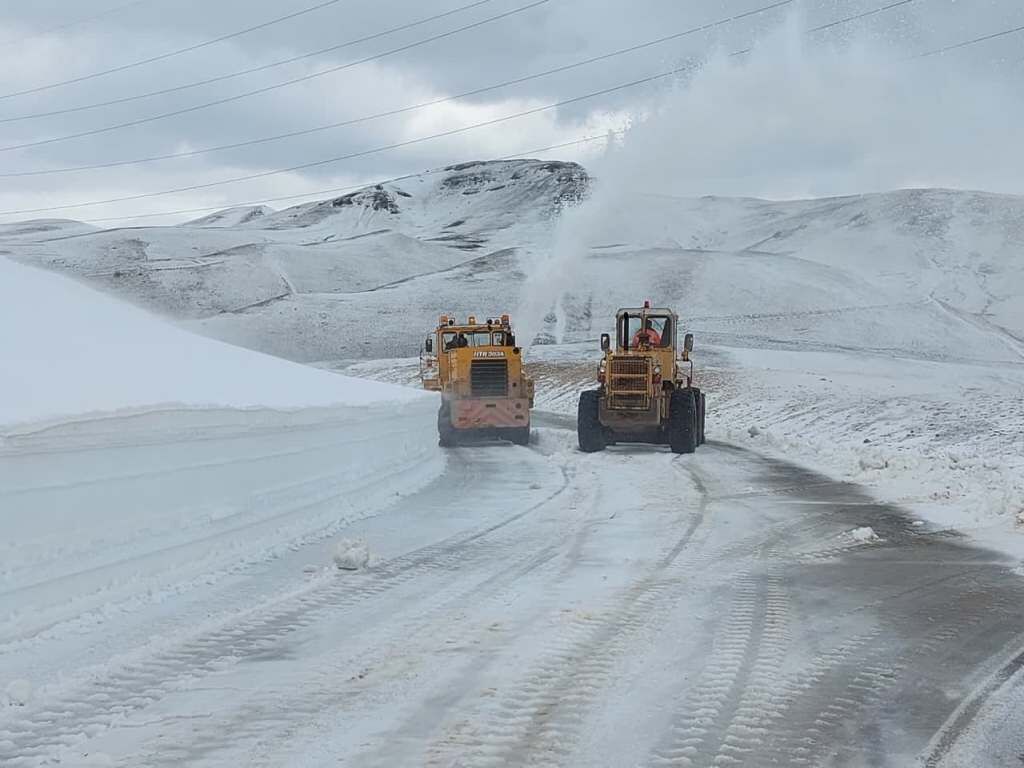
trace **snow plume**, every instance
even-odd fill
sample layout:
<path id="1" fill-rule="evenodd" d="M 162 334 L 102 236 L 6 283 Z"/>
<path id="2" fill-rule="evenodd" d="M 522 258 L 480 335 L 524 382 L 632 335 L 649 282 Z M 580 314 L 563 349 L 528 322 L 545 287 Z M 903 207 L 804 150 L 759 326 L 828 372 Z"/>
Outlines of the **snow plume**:
<path id="1" fill-rule="evenodd" d="M 666 90 L 644 116 L 638 115 L 619 143 L 590 165 L 595 182 L 589 199 L 561 219 L 551 250 L 526 266 L 525 305 L 518 315 L 538 326 L 522 329 L 535 333 L 564 290 L 569 290 L 590 246 L 609 243 L 656 244 L 663 241 L 685 243 L 688 235 L 674 221 L 652 220 L 645 212 L 644 198 L 650 194 L 688 196 L 719 195 L 786 199 L 862 193 L 909 187 L 955 187 L 1024 194 L 1024 147 L 1017 138 L 1024 119 L 1024 95 L 1005 81 L 999 69 L 972 70 L 954 56 L 911 59 L 907 50 L 895 51 L 866 40 L 847 41 L 842 47 L 827 46 L 820 37 L 800 32 L 805 24 L 795 15 L 743 55 L 713 54 L 702 66 Z"/>

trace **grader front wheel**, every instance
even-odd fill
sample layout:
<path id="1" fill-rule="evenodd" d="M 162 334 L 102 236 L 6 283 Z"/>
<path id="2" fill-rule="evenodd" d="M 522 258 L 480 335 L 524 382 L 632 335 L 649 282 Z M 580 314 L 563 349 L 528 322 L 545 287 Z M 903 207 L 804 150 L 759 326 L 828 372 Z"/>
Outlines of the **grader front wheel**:
<path id="1" fill-rule="evenodd" d="M 697 403 L 693 390 L 687 388 L 673 391 L 670 398 L 667 432 L 670 448 L 675 454 L 690 454 L 695 452 L 698 442 L 698 424 Z"/>

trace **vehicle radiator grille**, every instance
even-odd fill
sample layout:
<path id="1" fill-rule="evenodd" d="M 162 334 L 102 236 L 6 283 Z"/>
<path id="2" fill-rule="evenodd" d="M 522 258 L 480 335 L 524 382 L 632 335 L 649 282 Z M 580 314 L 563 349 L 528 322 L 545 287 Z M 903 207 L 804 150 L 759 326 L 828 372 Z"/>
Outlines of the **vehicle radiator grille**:
<path id="1" fill-rule="evenodd" d="M 508 373 L 507 360 L 476 360 L 471 363 L 471 392 L 474 397 L 506 397 L 508 392 Z"/>
<path id="2" fill-rule="evenodd" d="M 650 405 L 650 378 L 649 373 L 650 359 L 641 357 L 626 357 L 620 358 L 612 357 L 607 385 L 608 399 L 608 406 L 613 409 L 647 409 Z"/>

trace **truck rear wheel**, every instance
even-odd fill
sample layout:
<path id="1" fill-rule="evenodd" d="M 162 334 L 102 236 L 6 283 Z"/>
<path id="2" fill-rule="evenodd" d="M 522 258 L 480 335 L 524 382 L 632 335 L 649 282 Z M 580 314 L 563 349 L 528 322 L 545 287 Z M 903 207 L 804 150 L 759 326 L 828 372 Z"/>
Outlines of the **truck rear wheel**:
<path id="1" fill-rule="evenodd" d="M 530 426 L 511 428 L 506 430 L 508 439 L 515 444 L 524 446 L 529 445 L 530 439 Z"/>
<path id="2" fill-rule="evenodd" d="M 439 440 L 438 441 L 440 447 L 453 447 L 457 444 L 456 436 L 456 432 L 451 422 L 451 412 L 450 403 L 444 401 L 440 407 L 437 420 Z"/>
<path id="3" fill-rule="evenodd" d="M 668 439 L 671 450 L 677 454 L 687 454 L 694 453 L 696 449 L 698 436 L 697 431 L 698 426 L 697 399 L 693 390 L 687 388 L 672 391 L 670 402 L 667 430 Z"/>
<path id="4" fill-rule="evenodd" d="M 580 393 L 578 408 L 578 441 L 580 450 L 584 452 L 596 452 L 604 450 L 606 446 L 606 442 L 603 428 L 600 422 L 600 390 L 590 390 Z"/>
<path id="5" fill-rule="evenodd" d="M 699 432 L 700 438 L 699 442 L 703 445 L 706 441 L 706 433 L 705 429 L 706 419 L 706 395 L 702 392 L 700 395 L 700 407 L 699 411 L 700 415 L 700 423 Z"/>

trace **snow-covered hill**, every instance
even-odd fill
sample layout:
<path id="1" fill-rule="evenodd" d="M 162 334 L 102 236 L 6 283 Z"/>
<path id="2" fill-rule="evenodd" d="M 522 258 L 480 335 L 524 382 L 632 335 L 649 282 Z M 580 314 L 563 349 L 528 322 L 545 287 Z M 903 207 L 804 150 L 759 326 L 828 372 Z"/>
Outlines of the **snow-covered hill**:
<path id="1" fill-rule="evenodd" d="M 930 347 L 928 336 L 952 355 L 1018 358 L 1024 347 L 1024 259 L 1024 197 L 949 190 L 903 190 L 889 193 L 789 202 L 715 198 L 681 199 L 651 195 L 620 219 L 601 222 L 607 230 L 594 234 L 594 242 L 621 242 L 673 251 L 706 254 L 699 259 L 700 285 L 686 297 L 694 315 L 706 316 L 703 327 L 726 333 L 746 324 L 745 332 L 772 335 L 786 319 L 764 315 L 821 313 L 810 332 L 832 325 L 823 335 L 841 344 L 835 324 L 836 313 L 860 315 L 861 341 L 847 340 L 857 346 L 902 347 L 901 334 L 924 335 L 913 343 Z M 876 307 L 869 312 L 859 312 L 858 307 Z"/>
<path id="2" fill-rule="evenodd" d="M 577 164 L 530 161 L 508 161 L 489 163 L 469 163 L 277 212 L 264 208 L 231 209 L 179 226 L 98 230 L 82 225 L 30 222 L 0 229 L 0 248 L 17 260 L 70 273 L 100 288 L 177 318 L 202 319 L 224 314 L 240 315 L 248 330 L 238 338 L 247 346 L 264 349 L 266 309 L 275 302 L 288 300 L 288 313 L 311 332 L 323 324 L 322 296 L 333 297 L 328 314 L 343 314 L 343 297 L 422 274 L 433 273 L 509 247 L 527 248 L 547 241 L 561 206 L 585 194 L 587 175 Z M 323 350 L 301 343 L 292 351 L 274 347 L 274 351 L 298 360 L 340 353 L 347 345 L 332 344 Z"/>
<path id="3" fill-rule="evenodd" d="M 274 213 L 271 207 L 259 205 L 261 206 L 244 206 L 222 210 L 188 222 L 188 226 L 199 227 L 232 227 L 239 226 L 256 221 Z"/>
<path id="4" fill-rule="evenodd" d="M 229 210 L 186 225 L 97 231 L 67 223 L 29 223 L 0 231 L 0 248 L 19 260 L 68 272 L 107 290 L 179 319 L 202 333 L 298 361 L 407 356 L 415 352 L 422 333 L 440 311 L 533 311 L 535 284 L 528 281 L 546 260 L 561 256 L 552 251 L 560 211 L 585 196 L 589 178 L 579 165 L 533 161 L 502 161 L 461 165 L 278 212 L 261 209 Z M 594 224 L 587 256 L 543 290 L 567 294 L 543 330 L 570 341 L 598 336 L 616 307 L 648 297 L 678 307 L 692 329 L 716 343 L 822 350 L 849 350 L 939 360 L 1016 361 L 1024 351 L 1024 264 L 1024 198 L 949 190 L 907 190 L 888 193 L 792 202 L 720 198 L 678 198 L 648 193 Z"/>

